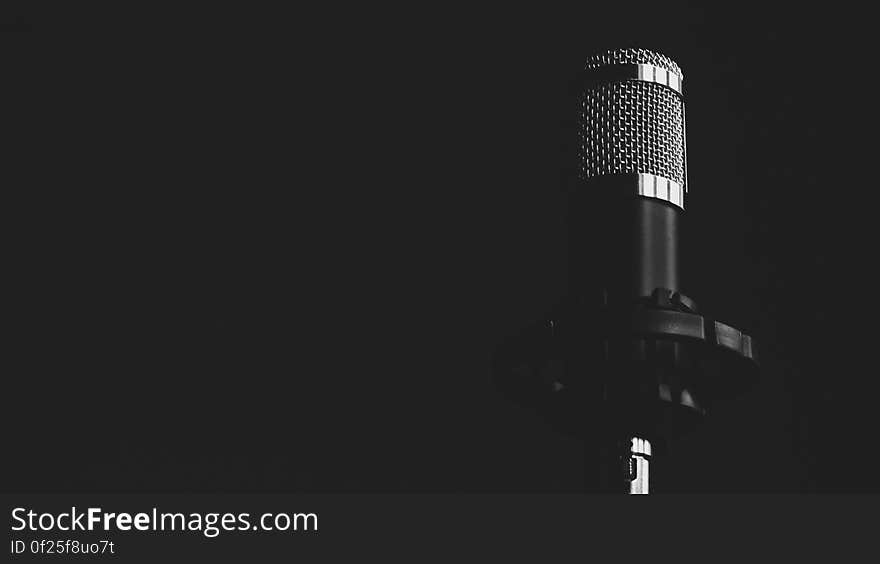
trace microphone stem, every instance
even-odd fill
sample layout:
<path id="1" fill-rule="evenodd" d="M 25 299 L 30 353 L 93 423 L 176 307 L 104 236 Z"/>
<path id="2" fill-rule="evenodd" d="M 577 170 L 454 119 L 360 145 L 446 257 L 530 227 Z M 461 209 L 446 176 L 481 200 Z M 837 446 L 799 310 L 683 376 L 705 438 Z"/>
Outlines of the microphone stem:
<path id="1" fill-rule="evenodd" d="M 631 436 L 627 439 L 600 446 L 600 464 L 599 491 L 607 493 L 640 494 L 649 494 L 649 467 L 651 459 L 651 444 L 648 440 L 638 437 Z"/>
<path id="2" fill-rule="evenodd" d="M 632 437 L 630 445 L 630 453 L 628 457 L 630 469 L 630 494 L 649 494 L 649 466 L 651 458 L 651 445 L 648 440 L 636 437 Z"/>

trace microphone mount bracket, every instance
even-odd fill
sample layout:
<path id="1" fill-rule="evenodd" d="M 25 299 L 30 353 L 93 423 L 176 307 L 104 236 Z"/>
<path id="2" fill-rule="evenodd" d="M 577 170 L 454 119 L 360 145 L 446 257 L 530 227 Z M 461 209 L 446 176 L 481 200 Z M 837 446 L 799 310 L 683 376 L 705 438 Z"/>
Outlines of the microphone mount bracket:
<path id="1" fill-rule="evenodd" d="M 493 377 L 498 387 L 515 403 L 534 410 L 550 424 L 565 433 L 584 438 L 607 436 L 612 428 L 617 436 L 640 436 L 655 442 L 661 449 L 671 439 L 692 429 L 714 405 L 739 393 L 753 385 L 758 375 L 758 361 L 755 344 L 751 337 L 732 327 L 700 314 L 695 302 L 684 294 L 657 287 L 650 296 L 635 300 L 629 308 L 609 307 L 604 300 L 597 306 L 566 302 L 543 321 L 528 328 L 499 347 L 493 360 Z"/>

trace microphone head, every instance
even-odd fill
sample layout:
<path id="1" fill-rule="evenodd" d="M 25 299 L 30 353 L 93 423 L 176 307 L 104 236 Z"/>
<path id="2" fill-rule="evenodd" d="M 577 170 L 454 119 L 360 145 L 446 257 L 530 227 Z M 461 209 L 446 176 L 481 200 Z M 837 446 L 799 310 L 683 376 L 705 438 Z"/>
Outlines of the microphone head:
<path id="1" fill-rule="evenodd" d="M 638 195 L 667 201 L 683 209 L 685 193 L 687 189 L 685 116 L 682 92 L 683 75 L 678 65 L 666 56 L 649 50 L 632 48 L 606 51 L 587 58 L 578 94 L 579 112 L 578 129 L 579 177 L 590 184 L 602 179 L 610 179 L 624 184 Z"/>

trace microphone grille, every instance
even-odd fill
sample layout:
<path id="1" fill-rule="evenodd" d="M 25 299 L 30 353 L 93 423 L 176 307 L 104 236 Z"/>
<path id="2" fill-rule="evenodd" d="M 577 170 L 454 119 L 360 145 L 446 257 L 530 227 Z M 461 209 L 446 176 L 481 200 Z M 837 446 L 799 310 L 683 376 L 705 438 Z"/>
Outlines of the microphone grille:
<path id="1" fill-rule="evenodd" d="M 681 71 L 676 63 L 664 55 L 643 49 L 608 50 L 587 59 L 585 75 L 588 79 L 578 96 L 579 176 L 584 180 L 609 175 L 634 174 L 638 179 L 638 194 L 666 199 L 683 207 L 683 193 L 686 187 L 685 125 L 684 106 L 680 91 Z"/>

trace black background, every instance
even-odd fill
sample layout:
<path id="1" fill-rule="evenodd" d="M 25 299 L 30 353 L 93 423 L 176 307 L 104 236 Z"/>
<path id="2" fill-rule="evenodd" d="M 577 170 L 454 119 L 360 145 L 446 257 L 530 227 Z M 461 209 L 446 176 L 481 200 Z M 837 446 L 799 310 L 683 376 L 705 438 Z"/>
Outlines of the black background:
<path id="1" fill-rule="evenodd" d="M 578 491 L 583 487 L 584 445 L 556 434 L 533 415 L 502 401 L 488 383 L 489 357 L 497 340 L 540 317 L 566 293 L 563 181 L 570 167 L 571 100 L 566 86 L 590 52 L 637 45 L 667 53 L 685 70 L 690 191 L 684 289 L 717 318 L 751 332 L 762 346 L 765 368 L 761 386 L 720 411 L 700 430 L 682 440 L 668 460 L 669 492 L 877 492 L 880 482 L 869 478 L 877 457 L 873 407 L 877 393 L 871 326 L 873 234 L 875 66 L 864 14 L 799 5 L 794 9 L 660 4 L 611 8 L 580 4 L 561 7 L 342 7 L 330 14 L 314 10 L 85 14 L 33 18 L 31 33 L 4 33 L 7 192 L 13 279 L 24 283 L 6 296 L 16 311 L 8 344 L 19 364 L 4 375 L 8 419 L 3 488 L 18 491 Z"/>

